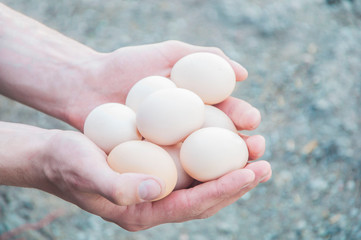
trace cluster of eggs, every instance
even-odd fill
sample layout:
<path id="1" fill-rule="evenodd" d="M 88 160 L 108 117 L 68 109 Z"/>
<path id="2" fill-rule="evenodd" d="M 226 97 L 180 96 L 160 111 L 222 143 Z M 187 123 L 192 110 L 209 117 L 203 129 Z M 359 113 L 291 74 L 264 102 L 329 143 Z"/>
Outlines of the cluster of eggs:
<path id="1" fill-rule="evenodd" d="M 171 71 L 170 79 L 160 76 L 150 76 L 140 80 L 130 89 L 126 99 L 125 105 L 118 103 L 106 103 L 95 108 L 87 117 L 84 127 L 84 134 L 108 154 L 107 160 L 110 167 L 120 173 L 130 172 L 147 174 L 159 177 L 165 182 L 166 186 L 165 190 L 157 200 L 166 196 L 172 191 L 189 187 L 195 179 L 202 182 L 213 180 L 233 170 L 244 167 L 248 160 L 248 149 L 242 138 L 237 134 L 237 130 L 231 119 L 222 111 L 212 105 L 221 102 L 231 95 L 236 85 L 236 76 L 230 64 L 220 56 L 214 54 L 201 52 L 188 55 L 179 60 L 173 67 Z"/>

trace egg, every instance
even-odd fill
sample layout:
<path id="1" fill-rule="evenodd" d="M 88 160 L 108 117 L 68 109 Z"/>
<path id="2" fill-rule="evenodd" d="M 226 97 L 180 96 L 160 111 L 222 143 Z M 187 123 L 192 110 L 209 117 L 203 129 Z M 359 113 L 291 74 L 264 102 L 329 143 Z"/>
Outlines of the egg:
<path id="1" fill-rule="evenodd" d="M 180 143 L 170 146 L 163 146 L 163 150 L 164 149 L 169 153 L 173 160 L 176 166 L 177 170 L 177 182 L 175 187 L 174 190 L 184 189 L 188 187 L 193 183 L 194 179 L 189 176 L 184 170 L 180 162 L 180 150 L 182 143 Z"/>
<path id="2" fill-rule="evenodd" d="M 172 145 L 179 142 L 192 132 L 200 128 L 204 121 L 204 104 L 200 98 L 194 93 L 188 90 L 179 88 L 170 88 L 168 89 L 163 89 L 151 94 L 140 104 L 136 116 L 136 124 L 142 136 L 149 141 L 161 145 Z"/>
<path id="3" fill-rule="evenodd" d="M 153 200 L 158 200 L 163 198 L 173 191 L 177 181 L 177 169 L 173 160 L 169 154 L 161 147 L 149 142 L 136 140 L 125 142 L 115 147 L 110 153 L 107 159 L 109 166 L 115 171 L 121 173 L 139 173 L 146 174 L 158 177 L 164 181 L 165 185 L 165 189 L 158 198 Z"/>
<path id="4" fill-rule="evenodd" d="M 216 107 L 209 105 L 205 105 L 205 120 L 203 126 L 202 124 L 202 128 L 211 127 L 219 127 L 223 128 L 228 129 L 234 132 L 238 132 L 232 120 L 221 110 Z"/>
<path id="5" fill-rule="evenodd" d="M 180 152 L 180 157 L 181 163 L 185 171 L 193 178 L 203 182 L 216 179 L 234 170 L 242 168 L 246 165 L 249 156 L 247 146 L 243 139 L 238 134 L 227 129 L 215 127 L 208 127 L 196 131 L 189 135 L 182 145 Z"/>
<path id="6" fill-rule="evenodd" d="M 99 106 L 92 110 L 85 120 L 84 127 L 84 134 L 106 153 L 109 153 L 114 147 L 123 142 L 131 140 L 137 140 L 142 138 L 138 131 L 136 125 L 136 115 L 134 111 L 128 107 L 122 104 L 118 103 L 107 103 Z"/>
<path id="7" fill-rule="evenodd" d="M 145 78 L 144 78 L 137 82 L 130 90 L 127 96 L 126 101 L 126 105 L 131 108 L 136 112 L 138 108 L 138 107 L 143 100 L 152 93 L 158 90 L 168 88 L 176 88 L 176 84 L 169 79 L 161 76 L 150 76 Z"/>
<path id="8" fill-rule="evenodd" d="M 236 84 L 236 76 L 234 71 L 230 64 L 223 58 L 215 54 L 204 52 L 198 52 L 185 56 L 175 63 L 171 71 L 171 80 L 174 81 L 177 87 L 188 89 L 199 95 L 204 102 L 205 103 L 210 105 L 218 103 L 224 100 L 229 96 L 230 96 L 234 89 Z"/>

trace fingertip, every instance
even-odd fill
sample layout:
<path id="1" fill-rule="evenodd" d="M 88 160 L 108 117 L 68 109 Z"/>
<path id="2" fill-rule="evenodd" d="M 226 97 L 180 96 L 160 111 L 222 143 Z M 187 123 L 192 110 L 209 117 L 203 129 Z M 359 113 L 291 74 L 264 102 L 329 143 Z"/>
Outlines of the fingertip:
<path id="1" fill-rule="evenodd" d="M 270 180 L 272 176 L 272 168 L 269 173 L 267 174 L 269 175 L 267 175 L 259 181 L 261 182 L 259 183 L 264 183 Z"/>
<path id="2" fill-rule="evenodd" d="M 231 65 L 233 68 L 235 72 L 236 76 L 236 81 L 243 81 L 248 78 L 248 73 L 247 69 L 237 62 L 233 60 L 230 60 Z"/>
<path id="3" fill-rule="evenodd" d="M 249 169 L 254 172 L 257 181 L 259 182 L 266 178 L 270 173 L 272 171 L 270 163 L 264 160 L 260 160 L 260 161 L 253 162 L 248 164 L 245 169 Z"/>
<path id="4" fill-rule="evenodd" d="M 254 181 L 256 177 L 254 172 L 252 170 L 244 168 L 245 169 L 240 169 L 245 180 L 245 185 L 244 187 L 248 186 L 248 185 Z"/>
<path id="5" fill-rule="evenodd" d="M 265 139 L 263 136 L 259 135 L 254 135 L 256 136 L 251 136 L 246 138 L 246 141 L 245 139 L 249 152 L 249 159 L 251 160 L 255 160 L 263 156 L 263 155 L 265 151 L 265 145 L 266 147 Z"/>
<path id="6" fill-rule="evenodd" d="M 240 186 L 242 188 L 247 186 L 255 180 L 256 176 L 254 172 L 252 170 L 245 168 L 241 169 L 238 169 L 232 172 L 227 174 L 220 178 L 222 182 L 223 179 L 231 182 L 232 183 L 236 183 L 240 184 L 239 188 Z"/>
<path id="7" fill-rule="evenodd" d="M 239 120 L 239 126 L 242 126 L 242 129 L 247 130 L 252 130 L 256 129 L 259 125 L 261 121 L 261 114 L 259 110 L 253 107 L 252 108 L 248 110 L 243 114 Z"/>

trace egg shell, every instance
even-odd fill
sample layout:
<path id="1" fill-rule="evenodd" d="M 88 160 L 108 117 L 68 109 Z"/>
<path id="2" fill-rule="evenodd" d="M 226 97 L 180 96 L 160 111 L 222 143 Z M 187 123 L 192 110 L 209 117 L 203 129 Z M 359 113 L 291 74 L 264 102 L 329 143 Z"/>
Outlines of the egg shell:
<path id="1" fill-rule="evenodd" d="M 139 131 L 144 138 L 151 142 L 161 145 L 172 145 L 179 142 L 192 132 L 200 128 L 204 121 L 204 104 L 200 98 L 194 93 L 188 90 L 179 88 L 171 88 L 169 89 L 163 89 L 149 95 L 141 104 L 138 109 L 136 117 L 136 123 Z"/>
<path id="2" fill-rule="evenodd" d="M 128 107 L 122 104 L 118 103 L 107 103 L 99 106 L 92 110 L 85 120 L 84 127 L 84 134 L 106 153 L 109 153 L 114 147 L 123 142 L 131 140 L 137 140 L 142 138 L 138 131 L 136 127 L 136 116 L 134 111 Z"/>
<path id="3" fill-rule="evenodd" d="M 190 176 L 199 181 L 204 182 L 216 179 L 234 170 L 242 168 L 245 166 L 248 160 L 248 150 L 245 142 L 239 135 L 227 129 L 215 127 L 210 127 L 206 128 L 203 128 L 192 133 L 183 143 L 180 152 L 181 163 L 184 169 Z"/>
<path id="4" fill-rule="evenodd" d="M 174 145 L 168 146 L 163 146 L 163 147 L 170 155 L 174 161 L 175 164 L 177 168 L 177 174 L 178 178 L 177 179 L 177 183 L 174 189 L 175 190 L 184 189 L 190 186 L 194 181 L 194 179 L 189 176 L 185 171 L 182 166 L 180 162 L 180 150 L 182 143 L 179 143 Z"/>
<path id="5" fill-rule="evenodd" d="M 176 84 L 169 79 L 161 76 L 150 76 L 145 78 L 144 78 L 137 82 L 130 90 L 127 96 L 126 101 L 126 105 L 131 108 L 136 112 L 141 102 L 148 96 L 152 93 L 161 89 L 172 88 L 176 88 Z"/>
<path id="6" fill-rule="evenodd" d="M 122 143 L 115 147 L 110 153 L 107 159 L 109 166 L 115 171 L 121 173 L 139 173 L 146 174 L 158 177 L 164 181 L 165 185 L 165 189 L 158 198 L 153 201 L 163 198 L 173 191 L 177 181 L 177 170 L 174 162 L 170 155 L 162 148 L 152 143 L 144 141 L 135 140 Z"/>
<path id="7" fill-rule="evenodd" d="M 229 96 L 230 96 L 234 89 L 236 84 L 236 76 L 234 71 L 230 64 L 223 58 L 215 54 L 206 52 L 198 52 L 186 56 L 177 61 L 171 71 L 171 80 L 174 81 L 177 87 L 188 89 L 200 96 L 205 103 L 210 105 L 218 103 L 224 100 Z"/>
<path id="8" fill-rule="evenodd" d="M 218 127 L 227 129 L 237 133 L 237 130 L 232 120 L 221 110 L 216 107 L 209 105 L 205 105 L 205 120 L 203 125 L 202 128 L 211 127 Z"/>

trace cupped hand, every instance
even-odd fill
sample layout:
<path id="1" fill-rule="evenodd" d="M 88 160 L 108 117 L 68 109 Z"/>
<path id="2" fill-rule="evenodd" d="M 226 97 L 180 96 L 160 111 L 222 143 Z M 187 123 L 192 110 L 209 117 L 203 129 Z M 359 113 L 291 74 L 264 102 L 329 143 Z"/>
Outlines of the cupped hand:
<path id="1" fill-rule="evenodd" d="M 156 75 L 169 77 L 173 66 L 179 59 L 189 54 L 196 52 L 209 52 L 217 54 L 226 59 L 231 65 L 235 72 L 237 81 L 242 81 L 246 79 L 248 75 L 247 71 L 239 64 L 231 60 L 218 48 L 196 46 L 177 41 L 167 41 L 161 43 L 121 48 L 111 53 L 99 53 L 91 56 L 84 71 L 83 75 L 77 84 L 72 85 L 68 90 L 72 93 L 67 105 L 65 121 L 82 131 L 85 119 L 92 109 L 103 103 L 110 102 L 114 102 L 125 103 L 126 97 L 131 87 L 138 81 L 147 76 Z M 239 129 L 253 130 L 259 125 L 261 118 L 259 111 L 248 103 L 242 100 L 232 97 L 230 97 L 216 106 L 218 107 L 229 115 Z"/>
<path id="2" fill-rule="evenodd" d="M 136 231 L 152 227 L 160 224 L 172 222 L 179 222 L 211 216 L 224 207 L 232 203 L 256 186 L 260 182 L 266 181 L 270 178 L 271 172 L 270 166 L 265 160 L 248 164 L 245 168 L 234 171 L 216 180 L 200 184 L 190 188 L 175 191 L 163 199 L 155 202 L 150 202 L 151 199 L 155 199 L 164 188 L 164 184 L 161 179 L 143 174 L 119 174 L 110 169 L 106 161 L 106 155 L 93 143 L 80 133 L 71 131 L 56 131 L 46 145 L 42 163 L 45 180 L 37 188 L 53 194 L 109 221 L 113 222 L 130 231 Z M 249 151 L 254 152 L 251 146 Z"/>
<path id="3" fill-rule="evenodd" d="M 140 197 L 138 187 L 143 180 L 147 180 L 150 176 L 134 174 L 119 174 L 112 171 L 106 163 L 106 156 L 88 141 L 71 156 L 60 156 L 69 152 L 59 152 L 59 159 L 75 159 L 62 165 L 58 164 L 48 168 L 49 177 L 54 184 L 48 191 L 76 204 L 85 210 L 100 216 L 107 220 L 111 221 L 128 230 L 135 231 L 144 229 L 168 222 L 179 222 L 193 219 L 209 217 L 224 207 L 234 202 L 261 182 L 267 181 L 271 176 L 271 168 L 268 162 L 264 161 L 249 163 L 245 168 L 234 171 L 216 180 L 196 185 L 192 188 L 175 191 L 165 198 L 155 202 L 148 202 Z M 74 91 L 67 107 L 65 120 L 82 131 L 85 118 L 94 107 L 107 102 L 117 102 L 124 103 L 128 92 L 133 85 L 142 78 L 153 75 L 169 77 L 172 67 L 179 59 L 188 54 L 203 51 L 215 53 L 225 58 L 232 66 L 236 74 L 237 81 L 244 81 L 247 77 L 248 73 L 241 65 L 227 58 L 222 51 L 216 48 L 199 47 L 176 41 L 169 41 L 161 43 L 132 47 L 126 47 L 107 54 L 98 54 L 89 62 L 88 73 L 80 82 L 69 90 Z M 250 104 L 234 97 L 230 97 L 224 101 L 216 105 L 231 118 L 239 130 L 252 130 L 258 127 L 261 120 L 260 112 Z M 241 135 L 248 145 L 250 160 L 255 160 L 262 156 L 265 150 L 265 140 L 261 135 L 251 136 Z M 71 141 L 62 141 L 63 149 L 72 148 Z M 63 179 L 64 185 L 57 186 L 59 179 Z M 162 186 L 161 180 L 153 178 Z M 63 173 L 68 173 L 67 178 Z M 158 188 L 153 187 L 153 192 Z M 60 165 L 62 169 L 56 169 Z"/>
<path id="4" fill-rule="evenodd" d="M 88 65 L 79 83 L 73 85 L 67 90 L 71 92 L 67 109 L 65 120 L 72 125 L 82 131 L 86 117 L 92 109 L 101 104 L 108 102 L 114 102 L 125 103 L 126 97 L 131 87 L 138 81 L 145 77 L 153 75 L 157 75 L 169 77 L 173 66 L 178 60 L 187 55 L 196 52 L 210 52 L 219 55 L 228 61 L 232 67 L 235 73 L 237 82 L 247 79 L 248 73 L 246 69 L 236 62 L 230 59 L 218 48 L 196 46 L 173 40 L 154 44 L 121 48 L 111 53 L 99 54 L 92 55 L 91 60 L 88 61 Z M 231 118 L 238 130 L 253 130 L 257 128 L 261 121 L 261 115 L 259 111 L 246 101 L 234 97 L 230 97 L 215 106 L 222 110 Z M 261 135 L 251 136 L 242 136 L 247 142 L 247 146 L 251 146 L 258 151 L 250 151 L 250 160 L 257 159 L 263 155 L 265 147 L 265 140 Z"/>

